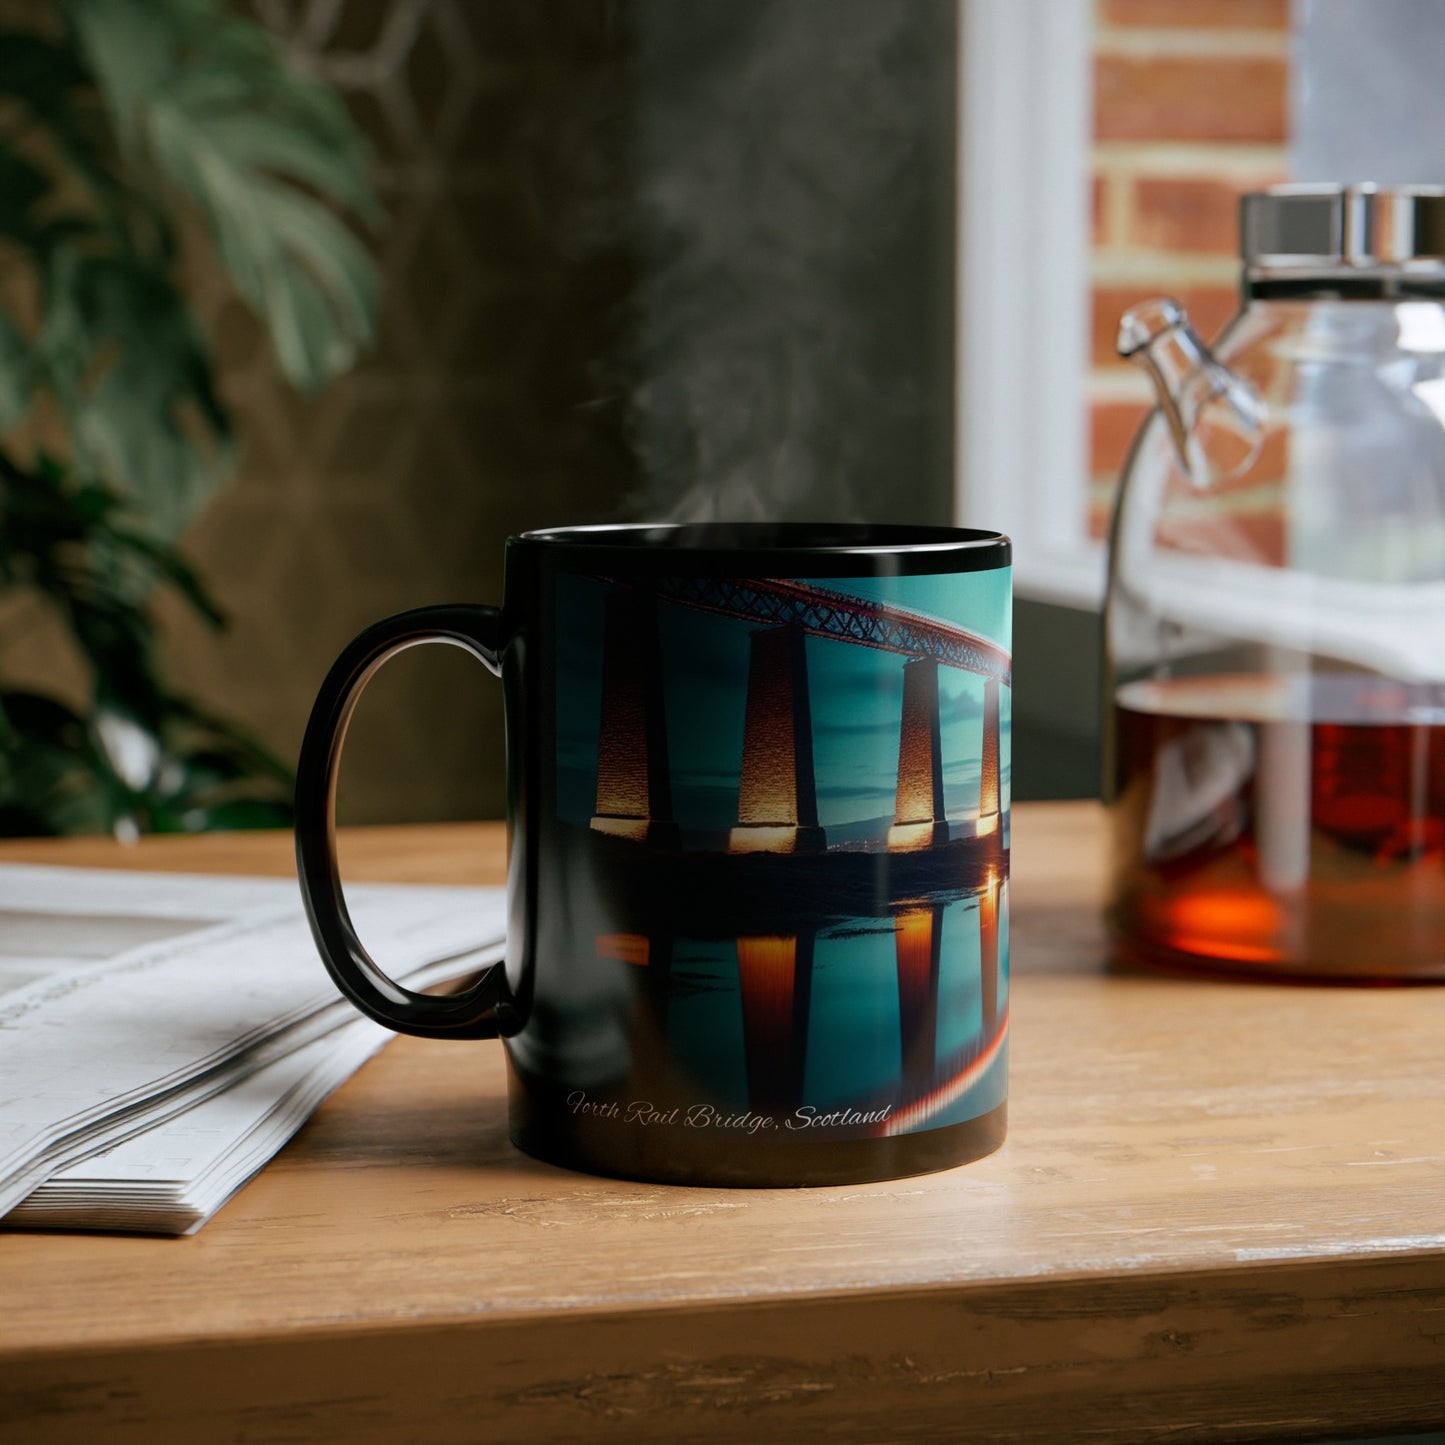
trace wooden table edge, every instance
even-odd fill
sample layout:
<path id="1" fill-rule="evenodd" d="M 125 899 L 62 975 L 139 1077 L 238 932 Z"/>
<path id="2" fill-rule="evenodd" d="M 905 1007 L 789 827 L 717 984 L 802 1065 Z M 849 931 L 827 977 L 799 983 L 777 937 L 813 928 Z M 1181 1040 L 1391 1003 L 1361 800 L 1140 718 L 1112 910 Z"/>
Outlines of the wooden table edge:
<path id="1" fill-rule="evenodd" d="M 878 1439 L 906 1416 L 910 1440 L 958 1440 L 958 1390 L 970 1386 L 968 1425 L 976 1437 L 1051 1438 L 1070 1419 L 1083 1439 L 1252 1439 L 1427 1429 L 1445 1419 L 1445 1254 L 1296 1261 L 1120 1278 L 1091 1276 L 696 1302 L 438 1318 L 422 1317 L 297 1327 L 274 1337 L 196 1338 L 84 1350 L 7 1351 L 0 1355 L 0 1419 L 21 1426 L 7 1441 L 70 1440 L 85 1420 L 113 1422 L 118 1398 L 137 1432 L 110 1431 L 107 1440 L 191 1440 L 240 1417 L 257 1438 L 300 1415 L 315 1417 L 307 1439 L 407 1440 L 431 1428 L 448 1440 L 446 1421 L 486 1416 L 486 1438 L 497 1441 L 784 1438 L 827 1426 L 830 1439 Z M 1257 1330 L 1242 1343 L 1231 1327 L 1241 1310 L 1268 1317 L 1269 1348 L 1262 1352 Z M 65 1394 L 59 1414 L 22 1413 L 57 1392 Z M 745 1436 L 730 1430 L 729 1410 L 751 1422 Z M 1114 1401 L 1117 1419 L 1101 1416 L 1099 1400 Z M 1431 1316 L 1442 1318 L 1438 1333 L 1420 1328 Z M 266 1380 L 267 1404 L 255 1398 L 258 1379 Z"/>

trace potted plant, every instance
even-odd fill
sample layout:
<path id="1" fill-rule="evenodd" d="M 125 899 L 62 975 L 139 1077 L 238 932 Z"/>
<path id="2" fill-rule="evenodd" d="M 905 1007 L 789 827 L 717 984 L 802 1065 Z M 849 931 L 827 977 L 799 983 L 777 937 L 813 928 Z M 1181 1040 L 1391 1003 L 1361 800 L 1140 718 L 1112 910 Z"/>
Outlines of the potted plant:
<path id="1" fill-rule="evenodd" d="M 379 220 L 365 146 L 336 94 L 288 68 L 272 35 L 219 0 L 52 0 L 0 33 L 0 599 L 24 589 L 57 614 L 90 679 L 84 704 L 6 683 L 5 635 L 0 631 L 0 833 L 173 830 L 276 824 L 289 820 L 290 770 L 242 730 L 178 693 L 165 676 L 153 616 L 154 596 L 169 589 L 218 627 L 223 618 L 177 546 L 184 529 L 235 468 L 237 445 L 207 342 L 181 286 L 182 238 L 205 237 L 238 294 L 262 322 L 279 368 L 295 387 L 314 391 L 351 366 L 374 335 L 377 268 L 352 226 Z"/>

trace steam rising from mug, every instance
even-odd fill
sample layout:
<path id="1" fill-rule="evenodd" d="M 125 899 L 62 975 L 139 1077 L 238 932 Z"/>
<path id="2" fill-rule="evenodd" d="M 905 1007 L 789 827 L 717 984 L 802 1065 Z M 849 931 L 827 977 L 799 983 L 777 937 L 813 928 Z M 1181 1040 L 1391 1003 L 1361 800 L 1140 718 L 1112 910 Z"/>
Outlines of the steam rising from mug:
<path id="1" fill-rule="evenodd" d="M 918 470 L 919 426 L 948 433 L 947 380 L 941 404 L 919 377 L 951 351 L 951 260 L 943 244 L 926 281 L 917 276 L 920 230 L 950 237 L 952 142 L 935 158 L 921 152 L 920 137 L 951 137 L 951 17 L 947 5 L 896 5 L 867 0 L 731 0 L 724 6 L 645 0 L 630 9 L 635 27 L 633 175 L 611 177 L 631 198 L 620 209 L 602 198 L 586 219 L 594 234 L 622 225 L 639 259 L 639 276 L 627 303 L 632 361 L 625 379 L 627 426 L 644 481 L 629 510 L 646 517 L 685 521 L 879 515 L 878 472 Z M 942 345 L 925 361 L 918 332 L 934 328 Z M 584 146 L 574 153 L 579 170 L 596 165 Z"/>

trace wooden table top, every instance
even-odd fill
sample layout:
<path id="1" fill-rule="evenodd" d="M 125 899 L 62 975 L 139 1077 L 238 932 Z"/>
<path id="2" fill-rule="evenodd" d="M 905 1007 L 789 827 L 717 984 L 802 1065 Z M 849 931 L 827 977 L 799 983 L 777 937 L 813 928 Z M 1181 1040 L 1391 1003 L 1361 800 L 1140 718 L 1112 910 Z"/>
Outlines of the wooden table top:
<path id="1" fill-rule="evenodd" d="M 11 1440 L 609 1440 L 796 1439 L 1253 1440 L 1427 1428 L 1445 1421 L 1445 988 L 1317 988 L 1128 976 L 1107 971 L 1099 916 L 1105 833 L 1093 804 L 1017 806 L 1013 834 L 1010 1138 L 998 1154 L 957 1170 L 898 1182 L 813 1190 L 682 1189 L 589 1178 L 529 1160 L 507 1143 L 500 1046 L 397 1039 L 336 1094 L 273 1163 L 193 1239 L 0 1234 L 0 1439 Z M 500 882 L 504 843 L 498 824 L 356 830 L 344 837 L 343 870 L 353 880 Z M 191 871 L 290 873 L 289 840 L 270 834 L 149 841 L 129 849 L 104 841 L 3 843 L 0 858 Z"/>

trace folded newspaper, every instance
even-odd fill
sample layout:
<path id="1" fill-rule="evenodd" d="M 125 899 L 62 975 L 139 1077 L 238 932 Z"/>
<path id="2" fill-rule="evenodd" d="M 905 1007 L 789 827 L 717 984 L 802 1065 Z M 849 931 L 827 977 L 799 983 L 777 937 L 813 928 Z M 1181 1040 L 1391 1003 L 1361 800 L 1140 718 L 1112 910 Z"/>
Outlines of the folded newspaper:
<path id="1" fill-rule="evenodd" d="M 391 1036 L 342 1001 L 316 956 L 294 882 L 0 864 L 0 1225 L 193 1233 L 283 1145 L 322 1100 Z M 368 885 L 346 891 L 352 917 L 374 958 L 396 978 L 419 990 L 466 977 L 502 955 L 505 915 L 503 889 Z"/>

